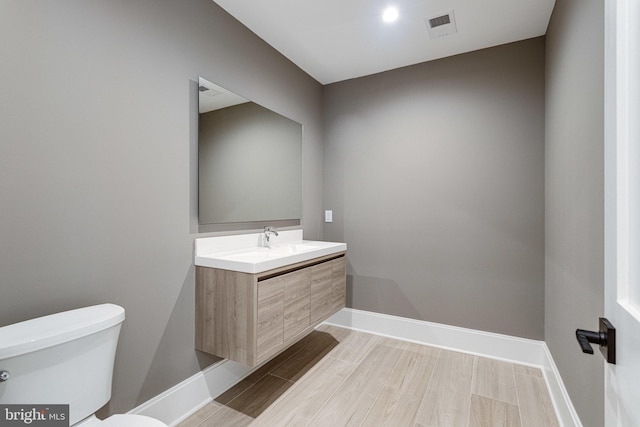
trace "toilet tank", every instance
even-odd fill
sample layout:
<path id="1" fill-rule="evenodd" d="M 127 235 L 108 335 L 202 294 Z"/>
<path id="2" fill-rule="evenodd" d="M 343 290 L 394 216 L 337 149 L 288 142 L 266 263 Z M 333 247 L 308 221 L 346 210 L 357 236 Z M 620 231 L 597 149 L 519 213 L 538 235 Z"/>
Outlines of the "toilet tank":
<path id="1" fill-rule="evenodd" d="M 113 304 L 102 304 L 54 314 L 6 326 L 0 328 L 0 371 L 8 372 L 9 378 L 0 384 L 0 404 L 70 404 L 70 426 L 91 415 L 110 400 L 114 359 L 121 325 L 125 317 L 124 308 Z"/>

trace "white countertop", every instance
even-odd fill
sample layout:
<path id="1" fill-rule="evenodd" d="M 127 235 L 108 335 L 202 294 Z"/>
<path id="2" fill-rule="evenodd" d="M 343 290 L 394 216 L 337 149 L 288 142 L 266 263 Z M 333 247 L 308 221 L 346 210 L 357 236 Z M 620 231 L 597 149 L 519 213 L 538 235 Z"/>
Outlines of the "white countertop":
<path id="1" fill-rule="evenodd" d="M 203 238 L 196 239 L 195 265 L 198 266 L 223 269 L 248 273 L 258 273 L 312 259 L 346 251 L 346 243 L 303 240 L 301 230 L 280 231 L 278 236 L 271 236 L 268 248 L 265 244 L 264 233 L 258 233 L 239 235 Z"/>

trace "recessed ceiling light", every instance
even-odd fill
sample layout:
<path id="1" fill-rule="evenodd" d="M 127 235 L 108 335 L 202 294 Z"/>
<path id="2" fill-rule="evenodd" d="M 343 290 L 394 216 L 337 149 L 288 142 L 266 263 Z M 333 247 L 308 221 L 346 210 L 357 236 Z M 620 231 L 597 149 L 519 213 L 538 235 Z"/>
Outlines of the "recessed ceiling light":
<path id="1" fill-rule="evenodd" d="M 393 22 L 397 20 L 399 15 L 398 10 L 394 7 L 389 7 L 384 10 L 382 17 L 383 21 L 388 22 Z"/>

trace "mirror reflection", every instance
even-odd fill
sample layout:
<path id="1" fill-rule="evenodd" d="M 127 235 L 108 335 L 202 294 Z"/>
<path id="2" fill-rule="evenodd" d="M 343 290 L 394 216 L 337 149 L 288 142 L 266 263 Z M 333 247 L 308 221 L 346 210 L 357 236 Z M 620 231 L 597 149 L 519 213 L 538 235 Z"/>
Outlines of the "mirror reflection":
<path id="1" fill-rule="evenodd" d="M 237 95 L 200 77 L 199 84 L 198 170 L 199 210 L 199 225 L 300 220 L 302 208 L 302 125 L 296 122 Z"/>

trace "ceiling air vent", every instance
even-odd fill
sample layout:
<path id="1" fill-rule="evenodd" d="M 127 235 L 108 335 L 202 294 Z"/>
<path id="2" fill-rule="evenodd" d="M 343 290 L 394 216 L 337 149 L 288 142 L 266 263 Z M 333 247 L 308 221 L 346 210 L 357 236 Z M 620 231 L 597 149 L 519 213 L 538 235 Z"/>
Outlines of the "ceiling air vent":
<path id="1" fill-rule="evenodd" d="M 432 29 L 440 26 L 443 25 L 449 24 L 451 22 L 450 17 L 448 14 L 447 15 L 439 16 L 435 18 L 429 19 L 429 25 Z"/>
<path id="2" fill-rule="evenodd" d="M 457 29 L 453 10 L 452 10 L 445 13 L 430 17 L 424 19 L 427 26 L 427 30 L 431 39 L 433 39 L 444 36 L 452 34 L 457 32 Z"/>
<path id="3" fill-rule="evenodd" d="M 199 92 L 205 95 L 212 96 L 222 95 L 222 92 L 216 90 L 205 86 L 203 85 L 199 85 Z"/>

